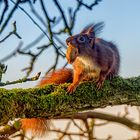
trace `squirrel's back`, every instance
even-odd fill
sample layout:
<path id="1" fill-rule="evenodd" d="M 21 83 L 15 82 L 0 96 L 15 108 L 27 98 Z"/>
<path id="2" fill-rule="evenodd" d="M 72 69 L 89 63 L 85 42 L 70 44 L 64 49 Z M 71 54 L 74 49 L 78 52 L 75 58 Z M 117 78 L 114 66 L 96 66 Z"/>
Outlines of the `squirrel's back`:
<path id="1" fill-rule="evenodd" d="M 98 64 L 102 67 L 107 66 L 109 67 L 109 71 L 110 71 L 107 76 L 110 77 L 111 77 L 118 74 L 120 65 L 120 57 L 119 52 L 117 47 L 113 42 L 109 42 L 104 40 L 100 38 L 96 38 L 95 41 L 95 51 L 97 55 L 96 56 L 96 60 Z"/>

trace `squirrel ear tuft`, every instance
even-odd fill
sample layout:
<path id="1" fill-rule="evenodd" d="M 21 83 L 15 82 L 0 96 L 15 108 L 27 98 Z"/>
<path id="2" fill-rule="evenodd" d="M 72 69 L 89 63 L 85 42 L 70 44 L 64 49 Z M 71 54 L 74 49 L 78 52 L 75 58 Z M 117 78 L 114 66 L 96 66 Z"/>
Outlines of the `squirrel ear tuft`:
<path id="1" fill-rule="evenodd" d="M 87 32 L 92 25 L 93 27 L 93 24 L 90 24 L 86 26 L 81 32 L 82 33 L 87 33 Z"/>
<path id="2" fill-rule="evenodd" d="M 105 24 L 103 23 L 105 22 L 99 22 L 95 24 L 94 23 L 93 29 L 94 27 L 94 32 L 96 36 L 101 33 L 103 29 Z"/>
<path id="3" fill-rule="evenodd" d="M 81 32 L 82 33 L 91 33 L 91 31 L 94 32 L 94 36 L 96 36 L 102 32 L 102 28 L 103 29 L 105 24 L 103 23 L 105 22 L 99 22 L 95 24 L 95 23 L 90 24 L 85 27 Z"/>
<path id="4" fill-rule="evenodd" d="M 86 33 L 89 37 L 89 38 L 93 39 L 91 38 L 95 38 L 94 26 L 90 26 L 92 27 L 89 27 Z"/>

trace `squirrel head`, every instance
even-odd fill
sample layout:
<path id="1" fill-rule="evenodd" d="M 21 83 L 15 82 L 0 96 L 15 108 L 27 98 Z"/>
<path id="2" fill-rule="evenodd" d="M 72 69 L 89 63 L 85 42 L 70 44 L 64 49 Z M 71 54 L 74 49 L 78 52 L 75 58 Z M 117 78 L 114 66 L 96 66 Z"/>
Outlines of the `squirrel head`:
<path id="1" fill-rule="evenodd" d="M 79 50 L 79 46 L 80 48 L 83 47 L 89 47 L 94 48 L 94 42 L 97 35 L 98 34 L 101 32 L 104 26 L 104 22 L 98 22 L 100 23 L 92 24 L 91 24 L 87 26 L 78 34 L 71 36 L 66 39 L 66 42 L 68 46 L 72 45 L 73 47 L 77 47 Z"/>
<path id="2" fill-rule="evenodd" d="M 81 33 L 68 37 L 66 40 L 66 44 L 67 42 L 68 47 L 72 46 L 78 49 L 79 52 L 81 47 L 83 48 L 86 47 L 93 47 L 94 46 L 95 34 L 93 26 L 88 27 L 90 28 L 84 29 Z"/>
<path id="3" fill-rule="evenodd" d="M 102 22 L 100 22 L 96 24 L 91 24 L 87 26 L 78 34 L 71 36 L 66 39 L 66 44 L 67 42 L 68 48 L 66 53 L 66 57 L 69 63 L 73 63 L 76 58 L 81 51 L 82 49 L 83 51 L 88 48 L 89 48 L 93 49 L 94 47 L 95 40 L 96 34 L 98 34 L 102 29 L 104 25 L 104 23 Z"/>

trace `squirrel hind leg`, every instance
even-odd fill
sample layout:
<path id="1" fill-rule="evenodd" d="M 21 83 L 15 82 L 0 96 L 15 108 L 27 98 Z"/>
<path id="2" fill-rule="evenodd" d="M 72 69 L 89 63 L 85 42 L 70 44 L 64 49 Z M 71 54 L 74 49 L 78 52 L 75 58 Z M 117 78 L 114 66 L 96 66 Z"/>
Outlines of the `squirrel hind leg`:
<path id="1" fill-rule="evenodd" d="M 106 80 L 107 79 L 111 80 L 115 75 L 111 73 L 107 76 Z"/>
<path id="2" fill-rule="evenodd" d="M 111 80 L 115 75 L 118 75 L 114 73 L 116 72 L 113 71 L 108 73 L 108 72 L 101 71 L 99 78 L 97 82 L 97 88 L 100 89 L 103 85 L 105 80 L 107 79 Z"/>
<path id="3" fill-rule="evenodd" d="M 117 74 L 118 76 L 118 71 L 114 70 L 112 71 L 107 75 L 106 79 L 112 80 L 110 79 L 114 78 Z"/>
<path id="4" fill-rule="evenodd" d="M 107 72 L 101 71 L 100 74 L 98 81 L 95 83 L 97 83 L 96 87 L 97 85 L 97 89 L 101 89 L 102 85 L 103 86 L 105 79 L 106 81 L 107 76 Z"/>

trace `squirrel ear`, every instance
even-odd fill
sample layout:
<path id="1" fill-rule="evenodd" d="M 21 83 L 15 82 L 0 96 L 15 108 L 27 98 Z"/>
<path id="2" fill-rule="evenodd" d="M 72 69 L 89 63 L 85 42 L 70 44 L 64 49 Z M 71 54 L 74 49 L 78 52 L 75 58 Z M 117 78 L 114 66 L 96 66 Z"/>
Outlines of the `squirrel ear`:
<path id="1" fill-rule="evenodd" d="M 86 26 L 81 32 L 82 33 L 87 33 L 90 27 L 94 25 L 92 24 L 90 24 Z"/>
<path id="2" fill-rule="evenodd" d="M 103 31 L 102 30 L 104 27 L 104 22 L 99 22 L 95 24 L 95 23 L 90 24 L 83 29 L 81 33 L 85 33 L 90 35 L 91 37 L 96 36 L 99 34 L 101 34 L 99 33 Z"/>
<path id="3" fill-rule="evenodd" d="M 91 24 L 87 26 L 82 30 L 81 34 L 86 34 L 90 40 L 90 45 L 93 49 L 94 45 L 95 35 L 94 28 L 94 24 Z"/>
<path id="4" fill-rule="evenodd" d="M 89 27 L 89 28 L 86 33 L 90 39 L 96 38 L 95 37 L 94 26 L 93 26 Z"/>
<path id="5" fill-rule="evenodd" d="M 86 33 L 88 36 L 90 40 L 90 44 L 91 48 L 94 48 L 95 38 L 94 26 L 90 26 L 88 29 L 87 33 Z"/>

